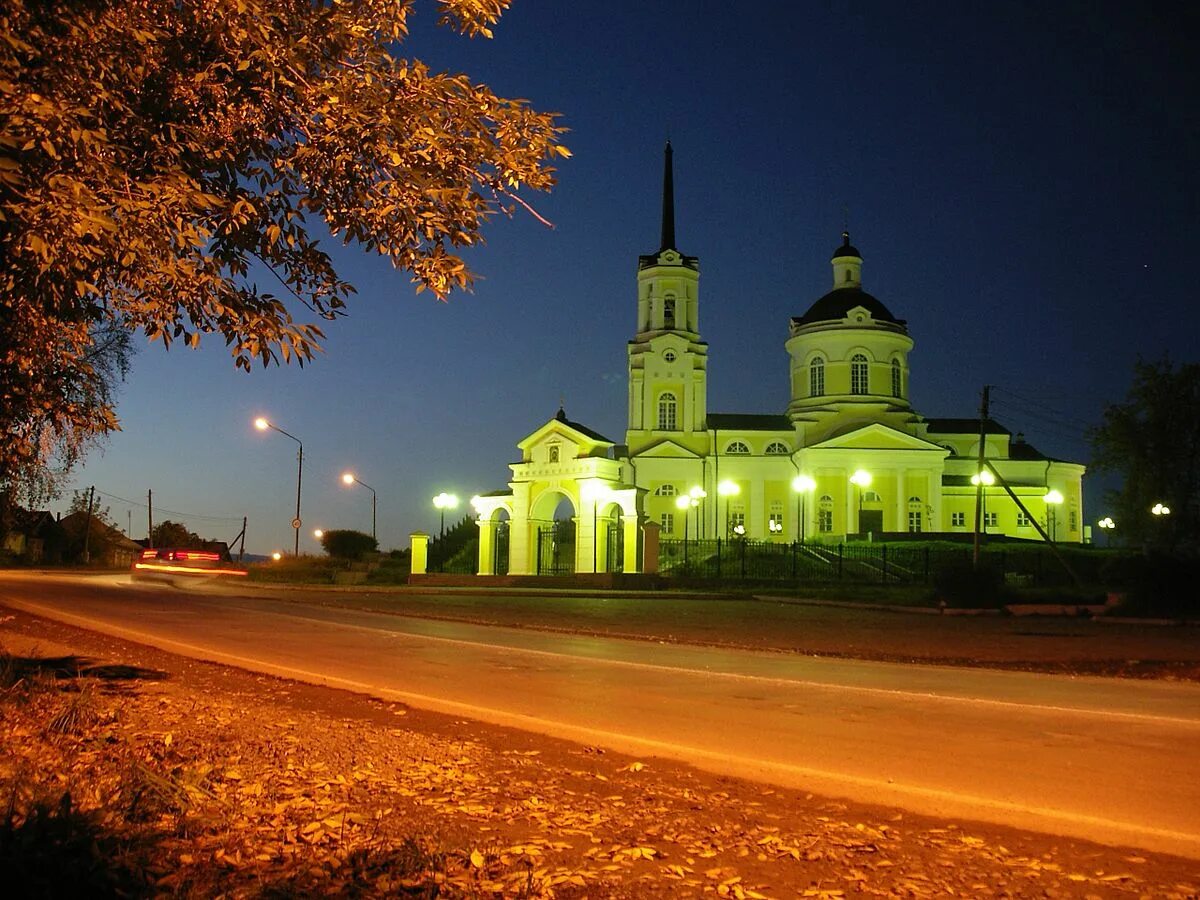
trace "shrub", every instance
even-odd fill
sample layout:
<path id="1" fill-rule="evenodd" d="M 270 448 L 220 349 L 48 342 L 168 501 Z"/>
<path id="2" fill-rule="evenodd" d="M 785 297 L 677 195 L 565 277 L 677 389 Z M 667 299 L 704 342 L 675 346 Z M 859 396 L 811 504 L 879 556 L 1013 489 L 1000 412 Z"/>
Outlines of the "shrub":
<path id="1" fill-rule="evenodd" d="M 1200 559 L 1154 553 L 1148 555 L 1122 557 L 1111 561 L 1104 571 L 1106 584 L 1125 593 L 1124 599 L 1114 611 L 1116 615 L 1137 617 L 1174 618 L 1200 618 Z"/>
<path id="2" fill-rule="evenodd" d="M 1000 608 L 1007 600 L 1007 591 L 1003 573 L 999 568 L 984 562 L 977 568 L 969 561 L 955 560 L 940 568 L 933 574 L 934 600 L 943 601 L 951 608 Z"/>
<path id="3" fill-rule="evenodd" d="M 375 538 L 362 532 L 351 530 L 326 530 L 321 539 L 322 547 L 330 556 L 341 559 L 358 560 L 368 553 L 375 552 L 379 545 Z"/>

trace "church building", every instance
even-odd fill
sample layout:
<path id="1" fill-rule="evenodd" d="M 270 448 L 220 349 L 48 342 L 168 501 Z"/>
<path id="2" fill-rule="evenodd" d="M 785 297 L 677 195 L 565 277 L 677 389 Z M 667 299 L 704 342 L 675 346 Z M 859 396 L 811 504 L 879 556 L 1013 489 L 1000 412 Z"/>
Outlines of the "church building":
<path id="1" fill-rule="evenodd" d="M 669 142 L 665 152 L 661 240 L 656 252 L 639 257 L 636 278 L 636 329 L 628 345 L 628 421 L 623 443 L 618 444 L 560 413 L 520 442 L 521 460 L 513 464 L 509 490 L 472 498 L 480 531 L 479 573 L 537 574 L 563 570 L 556 561 L 565 559 L 571 572 L 642 571 L 646 526 L 657 526 L 659 539 L 837 542 L 926 534 L 930 539 L 972 535 L 977 523 L 986 534 L 1074 543 L 1083 541 L 1082 464 L 1049 458 L 991 418 L 926 418 L 911 407 L 909 355 L 915 345 L 905 322 L 863 287 L 863 257 L 846 232 L 831 256 L 832 287 L 789 323 L 790 402 L 780 414 L 710 413 L 707 402 L 708 345 L 699 331 L 699 260 L 680 251 L 675 239 L 672 152 Z M 570 528 L 553 520 L 565 497 L 574 510 Z"/>

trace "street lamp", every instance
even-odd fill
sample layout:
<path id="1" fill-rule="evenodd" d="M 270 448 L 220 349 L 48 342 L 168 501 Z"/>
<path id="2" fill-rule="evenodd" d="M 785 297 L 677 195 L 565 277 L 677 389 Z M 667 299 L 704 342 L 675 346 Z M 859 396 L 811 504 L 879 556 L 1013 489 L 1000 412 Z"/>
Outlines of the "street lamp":
<path id="1" fill-rule="evenodd" d="M 322 539 L 324 535 L 324 531 L 319 528 L 318 529 L 314 529 L 313 534 L 314 538 L 318 540 L 318 541 Z"/>
<path id="2" fill-rule="evenodd" d="M 440 512 L 440 539 L 444 539 L 444 519 L 446 509 L 453 509 L 457 507 L 458 503 L 458 498 L 454 495 L 443 492 L 436 495 L 433 499 L 433 504 Z"/>
<path id="3" fill-rule="evenodd" d="M 1151 509 L 1152 514 L 1159 517 L 1166 516 L 1171 514 L 1171 508 L 1160 502 L 1154 505 Z"/>
<path id="4" fill-rule="evenodd" d="M 698 500 L 687 494 L 684 494 L 677 497 L 675 502 L 677 508 L 681 511 L 684 522 L 684 562 L 686 567 L 688 555 L 688 526 L 691 506 L 698 505 Z"/>
<path id="5" fill-rule="evenodd" d="M 342 475 L 342 480 L 344 484 L 349 485 L 357 484 L 366 488 L 371 491 L 372 497 L 372 538 L 376 538 L 376 515 L 377 501 L 375 489 L 363 482 L 350 472 L 347 472 Z"/>
<path id="6" fill-rule="evenodd" d="M 725 535 L 727 539 L 730 533 L 729 526 L 729 498 L 740 494 L 740 486 L 736 483 L 729 480 L 720 482 L 718 486 L 718 494 L 725 498 Z"/>
<path id="7" fill-rule="evenodd" d="M 990 470 L 985 469 L 972 476 L 970 480 L 972 485 L 978 488 L 982 487 L 981 496 L 982 532 L 986 534 L 987 530 L 987 514 L 986 510 L 987 488 L 995 483 L 995 478 Z"/>
<path id="8" fill-rule="evenodd" d="M 272 559 L 275 561 L 281 561 L 283 554 L 280 552 L 276 551 L 272 553 Z"/>
<path id="9" fill-rule="evenodd" d="M 593 554 L 593 575 L 598 571 L 598 506 L 610 497 L 611 493 L 610 489 L 601 483 L 589 482 L 583 486 L 582 494 L 584 499 L 591 503 L 593 514 L 593 530 L 592 534 Z"/>
<path id="10" fill-rule="evenodd" d="M 1047 506 L 1047 515 L 1051 542 L 1056 541 L 1057 506 L 1063 503 L 1064 499 L 1063 495 L 1058 490 L 1052 489 L 1045 494 L 1043 499 Z"/>
<path id="11" fill-rule="evenodd" d="M 858 487 L 858 521 L 857 525 L 860 533 L 862 533 L 862 524 L 861 520 L 863 505 L 863 497 L 865 489 L 872 483 L 872 477 L 870 473 L 862 469 L 858 469 L 852 474 L 849 480 Z"/>
<path id="12" fill-rule="evenodd" d="M 813 492 L 816 486 L 815 479 L 806 474 L 799 474 L 792 481 L 792 489 L 797 493 L 798 513 L 798 538 L 800 543 L 804 544 L 806 527 L 806 495 Z"/>
<path id="13" fill-rule="evenodd" d="M 300 439 L 280 428 L 263 417 L 257 417 L 254 422 L 255 427 L 261 431 L 271 429 L 297 442 L 299 446 L 298 459 L 296 510 L 295 516 L 291 523 L 295 533 L 294 553 L 298 558 L 299 530 L 302 524 L 301 517 L 301 496 L 303 457 L 303 446 Z"/>
<path id="14" fill-rule="evenodd" d="M 1112 517 L 1106 516 L 1097 522 L 1098 527 L 1104 531 L 1107 535 L 1107 546 L 1111 547 L 1112 539 L 1112 532 L 1115 527 L 1115 522 Z"/>
<path id="15" fill-rule="evenodd" d="M 688 495 L 692 500 L 691 506 L 696 510 L 697 532 L 697 539 L 698 541 L 703 537 L 702 520 L 699 507 L 708 494 L 700 486 L 694 486 L 688 491 Z"/>

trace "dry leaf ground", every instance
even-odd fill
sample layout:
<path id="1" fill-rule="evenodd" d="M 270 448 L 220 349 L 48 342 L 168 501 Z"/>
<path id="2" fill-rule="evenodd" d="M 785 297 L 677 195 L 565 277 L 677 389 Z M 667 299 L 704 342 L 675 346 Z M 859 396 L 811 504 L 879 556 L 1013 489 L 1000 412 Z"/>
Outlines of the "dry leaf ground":
<path id="1" fill-rule="evenodd" d="M 6 896 L 299 897 L 303 896 L 534 897 L 1196 897 L 1200 874 L 1192 861 L 966 822 L 945 822 L 724 778 L 658 759 L 639 759 L 350 694 L 202 663 L 17 613 L 0 623 L 0 643 L 8 653 L 0 670 L 0 785 L 7 815 L 0 825 L 0 862 Z"/>

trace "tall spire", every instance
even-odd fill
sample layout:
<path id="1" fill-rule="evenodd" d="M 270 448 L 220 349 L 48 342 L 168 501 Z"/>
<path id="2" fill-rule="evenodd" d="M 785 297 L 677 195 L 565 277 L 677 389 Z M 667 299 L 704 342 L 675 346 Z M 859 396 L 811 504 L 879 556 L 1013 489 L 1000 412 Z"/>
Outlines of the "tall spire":
<path id="1" fill-rule="evenodd" d="M 662 233 L 660 250 L 675 249 L 674 205 L 673 194 L 673 177 L 672 148 L 669 139 L 665 145 L 662 220 Z"/>

